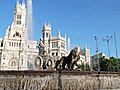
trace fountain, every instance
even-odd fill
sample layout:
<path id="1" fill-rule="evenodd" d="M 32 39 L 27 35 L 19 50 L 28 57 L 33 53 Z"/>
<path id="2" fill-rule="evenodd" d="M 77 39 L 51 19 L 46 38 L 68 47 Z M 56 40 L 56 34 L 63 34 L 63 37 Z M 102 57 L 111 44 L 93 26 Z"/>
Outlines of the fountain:
<path id="1" fill-rule="evenodd" d="M 70 52 L 70 38 L 68 36 L 68 52 Z"/>
<path id="2" fill-rule="evenodd" d="M 11 71 L 2 71 L 0 75 L 0 90 L 107 90 L 105 89 L 114 90 L 119 90 L 120 88 L 120 84 L 119 86 L 120 80 L 120 73 L 109 73 L 101 72 L 101 74 L 99 74 L 96 72 L 88 72 L 72 71 L 74 72 L 68 71 L 34 71 L 17 71 L 19 72 Z M 99 76 L 99 81 L 98 79 Z"/>
<path id="3" fill-rule="evenodd" d="M 33 25 L 32 12 L 32 0 L 27 0 L 27 13 L 26 20 L 26 24 L 27 34 L 29 35 L 27 35 L 29 40 L 32 40 L 33 38 Z"/>
<path id="4" fill-rule="evenodd" d="M 50 70 L 44 71 L 45 70 L 41 71 L 0 71 L 0 90 L 61 90 L 96 90 L 103 89 L 101 90 L 111 89 L 115 90 L 120 89 L 120 72 L 116 73 L 102 72 L 90 72 L 72 71 L 48 71 Z M 32 22 L 32 0 L 28 0 L 27 11 L 27 20 L 26 24 L 27 32 L 28 32 L 26 36 L 29 35 L 29 39 L 32 39 L 32 33 L 33 35 L 32 27 L 33 29 Z M 68 46 L 70 49 L 70 40 L 68 40 Z M 26 46 L 27 46 L 27 42 L 28 38 L 26 38 Z M 26 53 L 26 58 L 27 56 L 27 52 L 24 52 Z M 26 51 L 27 51 L 27 47 L 26 47 Z"/>
<path id="5" fill-rule="evenodd" d="M 33 61 L 34 55 L 33 57 L 32 53 L 31 51 L 31 56 L 29 56 L 27 50 L 28 52 L 28 46 L 30 46 L 29 48 L 32 50 L 33 47 L 34 49 L 34 45 L 29 45 L 28 45 L 28 41 L 29 43 L 30 44 L 30 41 L 33 41 L 33 17 L 32 16 L 33 14 L 32 9 L 33 11 L 32 4 L 32 0 L 27 0 L 27 5 L 26 18 L 26 35 L 25 46 L 26 44 L 25 50 L 25 54 L 26 56 L 25 57 L 28 64 L 28 69 L 33 70 L 34 68 L 33 64 L 31 64 L 35 62 Z"/>

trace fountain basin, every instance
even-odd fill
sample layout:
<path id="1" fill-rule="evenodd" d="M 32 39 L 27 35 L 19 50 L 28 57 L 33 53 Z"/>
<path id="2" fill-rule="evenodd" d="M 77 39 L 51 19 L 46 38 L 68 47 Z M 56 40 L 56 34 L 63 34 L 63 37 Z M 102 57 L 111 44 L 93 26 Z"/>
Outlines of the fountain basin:
<path id="1" fill-rule="evenodd" d="M 43 71 L 0 71 L 0 89 L 3 90 L 15 90 L 13 89 L 22 90 L 57 90 L 58 88 L 64 90 L 81 90 L 86 89 L 84 90 L 89 90 L 104 89 L 102 90 L 111 89 L 120 89 L 120 73 L 115 72 L 109 73 L 111 72 L 90 72 L 72 71 L 59 71 L 51 70 L 47 71 L 45 70 Z"/>

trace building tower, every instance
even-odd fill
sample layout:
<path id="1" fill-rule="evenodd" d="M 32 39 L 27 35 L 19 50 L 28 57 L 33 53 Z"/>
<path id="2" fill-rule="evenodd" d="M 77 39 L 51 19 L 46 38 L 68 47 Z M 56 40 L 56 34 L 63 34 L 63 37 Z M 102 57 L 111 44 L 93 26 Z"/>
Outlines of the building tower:
<path id="1" fill-rule="evenodd" d="M 14 23 L 15 25 L 24 26 L 25 24 L 26 14 L 25 3 L 19 4 L 19 3 L 18 1 L 14 12 Z"/>
<path id="2" fill-rule="evenodd" d="M 0 49 L 0 70 L 26 70 L 31 69 L 32 64 L 31 63 L 35 58 L 38 54 L 38 52 L 37 48 L 36 48 L 38 44 L 37 41 L 34 41 L 30 40 L 26 42 L 27 37 L 26 26 L 25 28 L 26 18 L 26 11 L 25 4 L 24 2 L 20 3 L 19 4 L 19 0 L 18 0 L 14 11 L 14 19 L 11 25 L 7 28 L 6 33 L 4 38 L 0 38 L 0 44 L 1 42 Z"/>
<path id="3" fill-rule="evenodd" d="M 51 32 L 51 27 L 50 23 L 46 24 L 46 22 L 43 26 L 42 34 L 43 36 L 43 43 L 45 47 L 45 49 L 44 49 L 46 53 L 51 53 L 49 52 L 50 50 L 50 41 L 52 30 Z"/>
<path id="4" fill-rule="evenodd" d="M 23 57 L 25 57 L 24 51 L 23 51 L 25 47 L 25 40 L 26 36 L 25 31 L 25 27 L 26 11 L 25 4 L 23 1 L 21 5 L 18 0 L 14 11 L 14 22 L 13 20 L 11 27 L 10 25 L 6 31 L 5 37 L 3 38 L 2 43 L 3 41 L 3 46 L 1 48 L 2 53 L 1 54 L 1 67 L 5 70 L 16 70 L 25 69 L 23 70 L 27 69 L 27 60 Z"/>

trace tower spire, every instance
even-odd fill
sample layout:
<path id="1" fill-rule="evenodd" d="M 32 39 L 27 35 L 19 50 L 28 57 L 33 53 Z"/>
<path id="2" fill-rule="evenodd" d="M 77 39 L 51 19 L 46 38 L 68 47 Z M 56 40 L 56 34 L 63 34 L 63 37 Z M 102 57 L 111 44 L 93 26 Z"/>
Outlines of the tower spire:
<path id="1" fill-rule="evenodd" d="M 66 41 L 66 33 L 64 37 L 65 39 Z"/>
<path id="2" fill-rule="evenodd" d="M 59 37 L 61 37 L 60 31 L 59 29 L 58 36 Z"/>
<path id="3" fill-rule="evenodd" d="M 22 6 L 26 7 L 25 6 L 25 2 L 26 1 L 22 0 Z"/>
<path id="4" fill-rule="evenodd" d="M 22 0 L 22 3 L 26 3 L 24 2 L 26 1 Z"/>
<path id="5" fill-rule="evenodd" d="M 51 26 L 50 22 L 49 21 L 48 26 Z"/>
<path id="6" fill-rule="evenodd" d="M 19 4 L 19 0 L 17 0 L 16 4 Z"/>

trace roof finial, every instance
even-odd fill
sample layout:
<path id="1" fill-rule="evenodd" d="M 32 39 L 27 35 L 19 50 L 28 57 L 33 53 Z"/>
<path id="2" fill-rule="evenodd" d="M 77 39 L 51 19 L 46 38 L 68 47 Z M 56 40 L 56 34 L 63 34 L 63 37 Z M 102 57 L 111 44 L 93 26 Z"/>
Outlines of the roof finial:
<path id="1" fill-rule="evenodd" d="M 17 2 L 15 3 L 19 4 L 19 0 L 17 0 Z"/>
<path id="2" fill-rule="evenodd" d="M 59 38 L 61 36 L 60 31 L 59 29 L 58 36 Z"/>
<path id="3" fill-rule="evenodd" d="M 24 2 L 26 1 L 22 0 L 23 3 L 26 3 Z"/>
<path id="4" fill-rule="evenodd" d="M 48 26 L 51 26 L 50 22 L 49 21 Z"/>
<path id="5" fill-rule="evenodd" d="M 44 25 L 46 26 L 47 25 L 45 21 Z"/>
<path id="6" fill-rule="evenodd" d="M 84 49 L 87 49 L 87 45 L 86 46 L 85 44 Z"/>
<path id="7" fill-rule="evenodd" d="M 22 5 L 25 6 L 25 2 L 26 1 L 22 0 Z"/>
<path id="8" fill-rule="evenodd" d="M 66 41 L 66 33 L 64 37 L 65 39 Z"/>
<path id="9" fill-rule="evenodd" d="M 22 0 L 22 4 L 25 4 L 25 2 L 26 1 Z"/>

